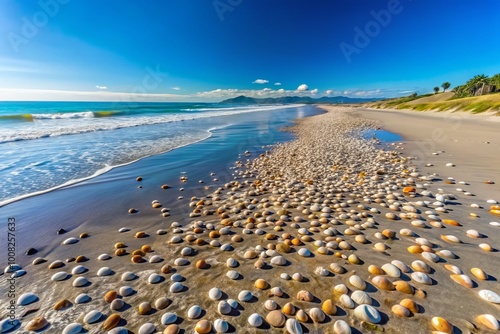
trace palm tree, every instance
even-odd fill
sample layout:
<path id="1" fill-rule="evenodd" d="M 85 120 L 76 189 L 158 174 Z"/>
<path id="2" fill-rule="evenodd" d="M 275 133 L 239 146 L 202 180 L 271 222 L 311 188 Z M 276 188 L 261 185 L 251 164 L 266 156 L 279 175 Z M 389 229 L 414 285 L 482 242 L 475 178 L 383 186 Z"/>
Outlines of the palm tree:
<path id="1" fill-rule="evenodd" d="M 452 85 L 448 82 L 444 82 L 441 86 L 443 88 L 443 92 L 444 92 Z"/>
<path id="2" fill-rule="evenodd" d="M 482 95 L 485 84 L 489 83 L 489 77 L 483 74 L 481 75 L 477 75 L 475 76 L 466 83 L 467 90 L 468 90 L 470 95 L 474 95 L 480 86 L 481 88 L 481 94 L 479 95 Z"/>
<path id="3" fill-rule="evenodd" d="M 434 92 L 436 95 L 439 91 L 441 89 L 437 86 L 435 87 L 434 88 Z"/>

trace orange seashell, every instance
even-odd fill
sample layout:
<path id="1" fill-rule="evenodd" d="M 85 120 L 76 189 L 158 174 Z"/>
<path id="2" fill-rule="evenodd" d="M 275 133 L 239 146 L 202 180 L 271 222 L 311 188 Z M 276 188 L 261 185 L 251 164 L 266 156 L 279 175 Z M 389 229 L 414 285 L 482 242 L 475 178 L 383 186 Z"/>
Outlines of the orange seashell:
<path id="1" fill-rule="evenodd" d="M 127 247 L 125 243 L 121 242 L 119 242 L 115 244 L 115 248 L 117 249 L 119 248 L 123 248 Z"/>
<path id="2" fill-rule="evenodd" d="M 201 246 L 205 244 L 206 243 L 204 239 L 198 238 L 197 240 L 196 238 L 195 244 Z"/>
<path id="3" fill-rule="evenodd" d="M 321 308 L 326 314 L 331 315 L 335 315 L 337 312 L 337 308 L 336 306 L 331 299 L 327 299 L 322 303 L 322 307 Z"/>
<path id="4" fill-rule="evenodd" d="M 111 290 L 105 294 L 104 299 L 107 303 L 111 303 L 112 301 L 118 297 L 118 293 L 115 290 Z"/>
<path id="5" fill-rule="evenodd" d="M 199 234 L 203 232 L 203 229 L 199 227 L 195 228 L 194 227 L 193 232 Z"/>
<path id="6" fill-rule="evenodd" d="M 490 211 L 489 211 L 491 214 L 500 215 L 500 209 L 490 209 Z"/>
<path id="7" fill-rule="evenodd" d="M 303 244 L 301 240 L 296 238 L 295 238 L 291 240 L 293 245 L 295 246 L 299 246 Z"/>
<path id="8" fill-rule="evenodd" d="M 452 325 L 446 320 L 444 318 L 438 317 L 433 317 L 431 321 L 432 326 L 437 330 L 444 333 L 452 333 L 453 329 Z"/>
<path id="9" fill-rule="evenodd" d="M 146 233 L 142 231 L 139 232 L 138 231 L 135 235 L 135 238 L 144 238 L 146 235 Z"/>
<path id="10" fill-rule="evenodd" d="M 479 247 L 484 250 L 490 252 L 493 250 L 491 246 L 490 245 L 486 243 L 481 243 L 483 244 L 479 244 Z"/>
<path id="11" fill-rule="evenodd" d="M 405 307 L 410 311 L 413 313 L 417 313 L 419 312 L 419 308 L 417 303 L 416 303 L 412 300 L 408 298 L 404 298 L 399 304 Z"/>
<path id="12" fill-rule="evenodd" d="M 455 221 L 456 220 L 448 219 L 443 219 L 442 222 L 449 225 L 456 226 L 462 226 L 462 225 Z"/>
<path id="13" fill-rule="evenodd" d="M 295 314 L 295 307 L 292 303 L 288 303 L 283 306 L 282 312 L 287 315 L 291 315 Z"/>
<path id="14" fill-rule="evenodd" d="M 144 253 L 148 253 L 152 252 L 152 249 L 150 245 L 143 245 L 141 248 L 141 249 Z"/>
<path id="15" fill-rule="evenodd" d="M 483 280 L 487 280 L 488 278 L 488 276 L 482 269 L 478 268 L 473 268 L 472 267 L 471 272 L 476 278 Z"/>
<path id="16" fill-rule="evenodd" d="M 500 210 L 500 205 L 492 205 L 491 207 L 490 205 L 490 210 Z"/>
<path id="17" fill-rule="evenodd" d="M 48 325 L 48 321 L 42 316 L 40 316 L 33 319 L 26 325 L 25 329 L 31 331 L 36 331 L 41 329 Z"/>
<path id="18" fill-rule="evenodd" d="M 414 245 L 407 248 L 407 249 L 409 253 L 415 254 L 419 254 L 423 252 L 424 251 L 421 246 L 417 245 Z"/>
<path id="19" fill-rule="evenodd" d="M 472 288 L 473 287 L 473 283 L 470 278 L 466 275 L 462 274 L 460 275 L 454 274 L 449 277 L 459 284 L 463 286 L 468 288 Z"/>
<path id="20" fill-rule="evenodd" d="M 385 273 L 381 268 L 374 265 L 370 265 L 368 268 L 368 272 L 371 274 L 376 275 L 384 275 Z"/>
<path id="21" fill-rule="evenodd" d="M 116 249 L 115 254 L 117 256 L 122 256 L 127 254 L 127 251 L 123 248 L 118 248 L 120 249 Z"/>
<path id="22" fill-rule="evenodd" d="M 255 282 L 255 286 L 257 289 L 264 290 L 268 288 L 269 288 L 269 283 L 263 279 L 257 279 Z"/>
<path id="23" fill-rule="evenodd" d="M 392 230 L 388 229 L 386 229 L 382 231 L 382 234 L 386 237 L 390 239 L 394 238 L 396 234 L 396 232 Z"/>
<path id="24" fill-rule="evenodd" d="M 107 331 L 117 326 L 122 319 L 119 314 L 115 314 L 117 313 L 111 315 L 104 321 L 103 326 L 103 330 Z"/>
<path id="25" fill-rule="evenodd" d="M 79 256 L 75 259 L 75 263 L 79 263 L 88 261 L 88 258 L 85 256 L 81 255 Z"/>
<path id="26" fill-rule="evenodd" d="M 460 274 L 464 273 L 456 266 L 451 264 L 445 264 L 444 267 L 451 272 L 455 274 Z"/>
<path id="27" fill-rule="evenodd" d="M 414 293 L 414 289 L 408 282 L 404 281 L 396 281 L 393 283 L 397 291 L 407 294 L 412 294 Z"/>
<path id="28" fill-rule="evenodd" d="M 481 314 L 483 315 L 479 315 L 476 319 L 479 323 L 485 326 L 490 329 L 495 330 L 499 330 L 500 326 L 499 322 L 498 321 L 493 315 L 489 314 Z"/>
<path id="29" fill-rule="evenodd" d="M 441 239 L 447 242 L 454 243 L 461 243 L 460 239 L 455 236 L 451 235 L 440 235 Z"/>
<path id="30" fill-rule="evenodd" d="M 203 259 L 196 261 L 196 268 L 201 269 L 207 269 L 209 266 L 204 259 Z"/>
<path id="31" fill-rule="evenodd" d="M 220 233 L 217 231 L 212 231 L 209 233 L 209 237 L 212 238 L 218 238 L 220 237 Z"/>
<path id="32" fill-rule="evenodd" d="M 133 257 L 132 255 L 131 261 L 134 263 L 139 263 L 144 262 L 144 259 L 139 255 L 134 255 Z"/>
<path id="33" fill-rule="evenodd" d="M 391 309 L 391 310 L 395 315 L 403 317 L 408 317 L 412 314 L 411 313 L 406 307 L 402 305 L 396 304 Z"/>
<path id="34" fill-rule="evenodd" d="M 416 191 L 417 190 L 413 187 L 404 187 L 403 189 L 403 193 L 411 193 Z"/>
<path id="35" fill-rule="evenodd" d="M 145 252 L 141 251 L 143 250 L 138 249 L 136 251 L 135 249 L 132 253 L 133 257 L 134 255 L 145 256 Z"/>

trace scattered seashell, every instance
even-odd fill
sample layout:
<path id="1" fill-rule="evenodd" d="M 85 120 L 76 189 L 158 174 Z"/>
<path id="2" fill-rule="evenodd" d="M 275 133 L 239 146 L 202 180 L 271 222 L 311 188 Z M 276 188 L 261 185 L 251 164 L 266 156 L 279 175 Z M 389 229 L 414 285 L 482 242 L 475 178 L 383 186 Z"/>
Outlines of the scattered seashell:
<path id="1" fill-rule="evenodd" d="M 419 312 L 419 308 L 417 304 L 413 301 L 410 299 L 406 298 L 401 301 L 400 304 L 401 305 L 408 309 L 409 311 L 413 313 L 417 313 Z"/>
<path id="2" fill-rule="evenodd" d="M 102 313 L 101 312 L 96 310 L 93 310 L 86 314 L 83 320 L 85 323 L 90 324 L 97 322 L 102 317 Z"/>
<path id="3" fill-rule="evenodd" d="M 288 303 L 284 305 L 282 309 L 282 312 L 287 315 L 291 315 L 295 314 L 296 310 L 295 311 L 295 307 L 292 303 Z"/>
<path id="4" fill-rule="evenodd" d="M 397 304 L 392 306 L 391 311 L 397 316 L 406 317 L 408 317 L 412 314 L 411 313 L 406 307 L 402 305 Z"/>
<path id="5" fill-rule="evenodd" d="M 337 334 L 351 334 L 351 329 L 349 325 L 343 320 L 338 320 L 334 323 L 333 328 L 334 332 Z"/>
<path id="6" fill-rule="evenodd" d="M 303 334 L 303 332 L 302 328 L 300 324 L 296 319 L 291 318 L 286 321 L 285 326 L 286 330 L 291 334 Z"/>
<path id="7" fill-rule="evenodd" d="M 311 302 L 314 300 L 314 296 L 309 292 L 305 290 L 302 290 L 297 293 L 297 300 L 305 301 L 307 302 Z"/>
<path id="8" fill-rule="evenodd" d="M 161 322 L 163 325 L 167 325 L 172 324 L 177 321 L 177 315 L 174 313 L 168 312 L 164 314 L 163 315 L 161 318 Z"/>
<path id="9" fill-rule="evenodd" d="M 243 290 L 238 294 L 238 298 L 240 301 L 247 302 L 251 300 L 253 296 L 251 292 L 248 290 Z"/>
<path id="10" fill-rule="evenodd" d="M 258 327 L 262 325 L 263 321 L 262 317 L 257 313 L 252 313 L 248 318 L 248 323 L 253 327 Z"/>
<path id="11" fill-rule="evenodd" d="M 367 321 L 367 322 L 376 324 L 380 322 L 381 321 L 381 317 L 378 311 L 373 307 L 369 305 L 364 304 L 356 307 L 354 311 L 354 315 L 359 319 L 363 321 Z"/>
<path id="12" fill-rule="evenodd" d="M 27 330 L 32 331 L 36 331 L 41 329 L 47 326 L 48 322 L 43 316 L 39 316 L 29 321 L 25 328 Z M 8 332 L 9 330 L 8 326 L 4 324 L 0 325 L 0 333 Z M 7 320 L 11 321 L 10 317 Z M 10 324 L 14 326 L 14 323 Z M 12 328 L 15 326 L 11 327 Z"/>
<path id="13" fill-rule="evenodd" d="M 370 305 L 372 302 L 372 300 L 370 296 L 365 292 L 360 290 L 355 290 L 351 295 L 351 299 L 355 302 L 360 305 L 362 304 L 366 304 Z"/>
<path id="14" fill-rule="evenodd" d="M 498 320 L 492 315 L 490 314 L 481 314 L 483 315 L 479 315 L 476 319 L 479 323 L 488 328 L 494 330 L 499 330 L 500 328 Z"/>
<path id="15" fill-rule="evenodd" d="M 17 305 L 22 306 L 24 306 L 35 302 L 39 300 L 38 296 L 36 294 L 32 293 L 24 293 L 19 297 L 17 301 Z"/>
<path id="16" fill-rule="evenodd" d="M 75 334 L 80 333 L 83 329 L 83 327 L 78 323 L 72 323 L 68 325 L 67 325 L 62 332 L 62 334 Z"/>
<path id="17" fill-rule="evenodd" d="M 490 290 L 480 290 L 478 293 L 480 297 L 480 298 L 491 303 L 500 304 L 500 296 L 496 293 Z"/>
<path id="18" fill-rule="evenodd" d="M 85 303 L 91 300 L 91 297 L 89 295 L 82 293 L 83 294 L 79 294 L 75 299 L 75 304 L 80 304 Z"/>
<path id="19" fill-rule="evenodd" d="M 395 287 L 393 283 L 385 277 L 383 276 L 376 276 L 372 278 L 372 282 L 377 288 L 390 291 L 393 290 L 395 290 Z"/>
<path id="20" fill-rule="evenodd" d="M 169 290 L 170 292 L 175 293 L 181 292 L 184 288 L 184 286 L 179 282 L 175 282 L 170 286 Z"/>
<path id="21" fill-rule="evenodd" d="M 487 280 L 488 278 L 488 276 L 482 269 L 478 268 L 471 268 L 471 273 L 477 278 L 483 280 Z"/>
<path id="22" fill-rule="evenodd" d="M 454 275 L 450 275 L 450 278 L 457 283 L 463 286 L 468 288 L 472 288 L 473 287 L 473 283 L 471 279 L 466 275 L 462 274 L 461 275 L 453 274 Z"/>
<path id="23" fill-rule="evenodd" d="M 357 288 L 357 289 L 364 290 L 366 289 L 366 283 L 362 278 L 357 275 L 353 275 L 349 277 L 349 283 L 353 286 Z"/>
<path id="24" fill-rule="evenodd" d="M 116 327 L 118 324 L 122 319 L 120 315 L 115 313 L 113 314 L 112 314 L 104 321 L 103 325 L 103 329 L 106 330 L 106 331 Z"/>
<path id="25" fill-rule="evenodd" d="M 348 295 L 344 294 L 339 297 L 339 301 L 343 307 L 350 309 L 354 309 L 355 305 L 354 301 L 353 301 Z"/>
<path id="26" fill-rule="evenodd" d="M 432 285 L 432 281 L 430 277 L 426 274 L 421 272 L 414 272 L 410 275 L 412 279 L 418 283 L 429 285 Z"/>
<path id="27" fill-rule="evenodd" d="M 216 319 L 214 322 L 214 328 L 217 333 L 226 333 L 229 329 L 229 325 L 226 320 L 220 319 Z"/>
<path id="28" fill-rule="evenodd" d="M 266 315 L 266 320 L 271 326 L 276 327 L 282 327 L 285 325 L 286 319 L 282 312 L 278 310 L 274 310 L 270 312 L 269 312 L 267 316 Z"/>
<path id="29" fill-rule="evenodd" d="M 138 313 L 141 315 L 145 315 L 151 312 L 152 308 L 151 304 L 150 303 L 146 301 L 147 302 L 142 302 L 138 307 Z"/>
<path id="30" fill-rule="evenodd" d="M 73 305 L 72 304 L 69 300 L 65 299 L 63 299 L 59 301 L 54 305 L 53 309 L 57 311 L 58 310 L 64 309 L 69 307 Z"/>
<path id="31" fill-rule="evenodd" d="M 443 318 L 439 317 L 433 317 L 431 321 L 432 326 L 437 330 L 444 333 L 451 333 L 453 332 L 453 328 L 449 322 Z"/>
<path id="32" fill-rule="evenodd" d="M 396 281 L 393 283 L 397 291 L 407 294 L 412 294 L 414 293 L 414 289 L 408 282 L 404 281 Z"/>
<path id="33" fill-rule="evenodd" d="M 209 298 L 213 300 L 219 300 L 222 296 L 222 291 L 220 289 L 213 287 L 215 288 L 210 289 L 209 294 Z"/>

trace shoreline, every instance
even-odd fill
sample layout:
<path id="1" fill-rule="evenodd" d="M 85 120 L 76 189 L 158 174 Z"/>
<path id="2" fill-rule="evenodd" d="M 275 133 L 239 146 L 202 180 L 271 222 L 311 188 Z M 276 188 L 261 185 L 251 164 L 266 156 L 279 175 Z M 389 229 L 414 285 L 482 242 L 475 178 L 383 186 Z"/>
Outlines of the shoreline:
<path id="1" fill-rule="evenodd" d="M 71 322 L 80 323 L 90 333 L 101 333 L 105 315 L 95 324 L 85 324 L 82 317 L 93 309 L 108 315 L 118 312 L 125 321 L 120 323 L 136 334 L 145 322 L 151 322 L 160 332 L 167 326 L 160 323 L 163 313 L 176 312 L 178 326 L 191 333 L 199 319 L 227 321 L 236 332 L 249 326 L 248 317 L 255 312 L 266 318 L 274 300 L 283 312 L 290 302 L 310 319 L 302 325 L 310 332 L 327 333 L 340 320 L 346 321 L 354 333 L 383 329 L 389 333 L 431 331 L 430 318 L 442 316 L 463 333 L 472 325 L 484 329 L 474 318 L 481 313 L 497 314 L 499 308 L 478 298 L 477 290 L 490 289 L 497 292 L 495 261 L 499 252 L 486 252 L 478 247 L 479 242 L 490 243 L 495 250 L 500 229 L 487 224 L 488 214 L 484 209 L 474 209 L 481 217 L 465 219 L 471 198 L 458 195 L 456 200 L 450 199 L 456 185 L 447 185 L 437 180 L 433 166 L 428 171 L 407 156 L 418 143 L 419 128 L 410 122 L 414 135 L 393 130 L 408 123 L 406 119 L 392 120 L 388 117 L 382 119 L 355 108 L 327 107 L 328 113 L 300 119 L 292 129 L 296 138 L 292 141 L 272 146 L 271 153 L 258 156 L 241 155 L 231 175 L 217 187 L 198 192 L 175 214 L 158 224 L 158 218 L 144 219 L 144 215 L 161 209 L 141 209 L 138 215 L 116 216 L 130 230 L 122 233 L 105 226 L 85 231 L 85 224 L 59 237 L 61 241 L 87 231 L 90 235 L 74 244 L 54 246 L 44 264 L 25 266 L 28 273 L 18 279 L 24 292 L 34 292 L 41 300 L 17 310 L 21 312 L 40 307 L 22 320 L 22 328 L 36 315 L 45 317 L 50 323 L 45 332 L 63 328 Z M 364 290 L 371 298 L 371 304 L 381 316 L 380 324 L 369 325 L 344 304 L 332 287 L 346 284 L 348 297 L 356 290 Z M 374 265 L 379 269 L 392 260 L 402 261 L 409 266 L 418 259 L 430 266 L 431 286 L 414 281 L 410 272 L 394 277 L 383 271 L 376 275 L 367 266 Z M 351 135 L 362 128 L 372 128 L 378 125 L 403 136 L 405 141 L 393 144 L 390 150 L 377 149 L 374 142 Z M 253 296 L 250 302 L 239 300 L 240 307 L 228 316 L 217 311 L 219 300 L 210 300 L 208 292 L 213 286 L 223 291 L 222 299 L 232 298 L 238 300 L 241 290 L 249 290 Z M 107 291 L 116 290 L 129 284 L 135 292 L 131 296 L 119 295 L 126 305 L 114 312 L 102 298 Z M 58 271 L 70 271 L 77 265 L 64 259 L 84 255 L 90 259 L 82 264 L 89 270 L 82 274 L 74 274 L 59 283 L 49 278 Z M 413 293 L 407 294 L 382 289 L 373 278 L 380 274 L 392 283 L 401 279 L 411 285 Z M 418 246 L 416 236 L 424 238 L 432 245 L 427 251 L 440 254 L 440 261 L 435 263 L 406 250 L 411 246 Z M 476 283 L 472 289 L 453 282 L 443 264 L 455 264 Z M 405 298 L 410 298 L 421 307 L 408 318 L 393 315 L 393 307 Z M 145 245 L 151 246 L 153 252 L 143 255 L 145 263 L 131 263 L 129 254 Z M 270 319 L 251 331 L 281 333 L 283 328 L 269 324 Z M 469 269 L 479 265 L 491 278 L 482 281 L 471 275 Z M 183 292 L 171 292 L 173 273 L 182 275 Z M 442 202 L 445 211 L 436 211 L 435 196 L 424 195 L 425 191 L 450 197 Z M 198 319 L 189 319 L 187 308 L 197 304 L 204 311 Z M 137 315 L 137 306 L 143 302 L 151 303 L 153 310 L 149 315 Z M 166 196 L 159 196 L 144 184 L 148 191 L 147 203 L 156 198 L 166 207 Z M 82 288 L 70 286 L 79 275 L 88 278 L 90 285 Z M 92 301 L 81 304 L 73 303 L 75 296 L 82 292 L 91 295 Z M 55 312 L 51 307 L 60 299 L 69 299 L 72 305 Z M 114 253 L 117 242 L 125 243 L 128 255 L 117 257 Z M 465 230 L 476 227 L 484 237 L 476 240 L 465 235 Z M 456 219 L 463 226 L 431 225 L 442 219 Z M 441 234 L 457 235 L 463 243 L 448 243 L 440 239 Z M 140 277 L 132 281 L 121 281 L 121 274 L 128 269 Z M 166 296 L 170 303 L 165 309 L 155 305 L 159 296 Z M 352 275 L 358 275 L 364 282 L 365 288 L 352 286 Z M 101 267 L 109 267 L 114 273 L 108 276 L 95 275 Z M 61 269 L 46 269 L 55 259 L 65 262 Z M 467 159 L 455 160 L 454 173 L 467 164 Z M 243 277 L 233 280 L 226 276 L 229 270 L 236 270 Z M 456 260 L 439 253 L 445 249 L 459 255 Z M 232 269 L 225 264 L 231 257 L 240 264 Z M 161 275 L 160 282 L 150 284 L 151 274 Z M 110 253 L 110 260 L 96 260 L 101 253 Z M 202 259 L 209 265 L 204 270 L 197 267 Z M 277 255 L 285 258 L 285 266 L 278 265 Z M 463 124 L 459 132 L 467 135 L 468 124 Z M 257 279 L 264 279 L 268 284 L 258 288 Z M 156 255 L 160 256 L 160 262 L 147 263 Z M 414 187 L 414 192 L 402 193 L 405 187 Z M 296 313 L 285 317 L 295 319 L 303 317 Z M 490 261 L 475 262 L 479 257 L 488 257 Z M 327 310 L 324 319 L 316 308 Z M 133 237 L 142 231 L 146 233 L 145 238 Z M 304 279 L 291 279 L 298 272 Z M 182 265 L 179 258 L 188 259 L 188 264 Z M 400 218 L 387 219 L 389 212 Z M 414 234 L 407 235 L 404 229 L 411 229 Z M 190 183 L 199 178 L 189 176 Z M 1 318 L 5 318 L 5 310 L 1 310 Z M 471 189 L 478 186 L 471 181 Z M 374 251 L 383 246 L 385 251 Z"/>

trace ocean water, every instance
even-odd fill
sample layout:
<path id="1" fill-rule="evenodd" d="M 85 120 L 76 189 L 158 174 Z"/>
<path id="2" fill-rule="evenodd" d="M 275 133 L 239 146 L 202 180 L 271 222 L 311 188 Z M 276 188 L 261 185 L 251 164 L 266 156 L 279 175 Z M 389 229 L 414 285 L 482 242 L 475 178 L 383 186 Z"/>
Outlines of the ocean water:
<path id="1" fill-rule="evenodd" d="M 125 165 L 146 157 L 155 155 L 208 139 L 213 131 L 237 125 L 255 118 L 256 113 L 271 113 L 269 120 L 278 117 L 290 121 L 292 117 L 287 117 L 287 111 L 293 111 L 293 118 L 301 115 L 297 110 L 304 107 L 291 105 L 253 106 L 240 106 L 203 103 L 171 103 L 83 102 L 0 102 L 0 178 L 2 182 L 0 189 L 0 206 L 20 198 L 62 187 L 95 177 L 121 165 Z"/>

